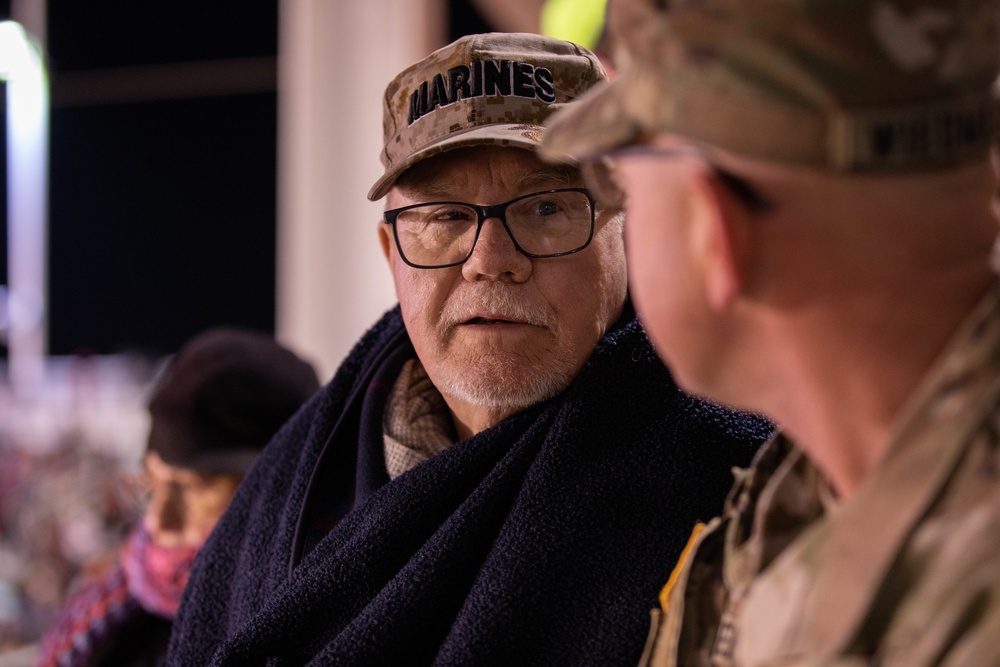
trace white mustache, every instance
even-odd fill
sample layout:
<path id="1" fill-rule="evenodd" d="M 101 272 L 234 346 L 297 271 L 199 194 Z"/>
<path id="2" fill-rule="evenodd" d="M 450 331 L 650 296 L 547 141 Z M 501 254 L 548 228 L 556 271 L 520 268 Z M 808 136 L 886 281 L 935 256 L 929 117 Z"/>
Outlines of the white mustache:
<path id="1" fill-rule="evenodd" d="M 443 306 L 442 321 L 449 326 L 467 321 L 475 317 L 487 314 L 494 318 L 527 323 L 538 327 L 552 328 L 555 320 L 544 305 L 521 298 L 499 283 L 487 283 L 481 287 L 471 288 L 453 294 Z"/>

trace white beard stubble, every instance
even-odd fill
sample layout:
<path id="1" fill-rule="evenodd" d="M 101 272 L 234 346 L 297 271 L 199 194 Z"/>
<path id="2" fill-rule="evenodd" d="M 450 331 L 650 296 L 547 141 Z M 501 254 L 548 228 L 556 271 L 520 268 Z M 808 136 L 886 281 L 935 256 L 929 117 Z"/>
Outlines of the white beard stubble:
<path id="1" fill-rule="evenodd" d="M 456 333 L 454 324 L 468 320 L 474 312 L 488 311 L 507 319 L 526 322 L 539 327 L 550 335 L 555 346 L 542 349 L 519 349 L 512 347 L 483 346 L 460 355 L 448 355 L 440 369 L 427 369 L 439 391 L 471 404 L 506 411 L 525 408 L 557 395 L 567 387 L 578 371 L 572 354 L 558 336 L 558 321 L 541 303 L 524 301 L 502 283 L 488 282 L 456 292 L 446 302 L 439 320 L 439 343 L 442 349 Z"/>

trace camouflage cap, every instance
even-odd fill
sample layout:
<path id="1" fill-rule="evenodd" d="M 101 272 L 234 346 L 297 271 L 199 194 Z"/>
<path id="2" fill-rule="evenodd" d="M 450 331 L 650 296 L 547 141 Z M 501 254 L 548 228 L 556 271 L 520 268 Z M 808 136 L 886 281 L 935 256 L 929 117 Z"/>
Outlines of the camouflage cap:
<path id="1" fill-rule="evenodd" d="M 996 102 L 991 88 L 998 70 L 997 0 L 676 0 L 665 10 L 665 0 L 609 0 L 609 26 L 617 46 L 616 68 L 621 76 L 550 121 L 542 154 L 551 159 L 581 158 L 632 142 L 645 132 L 668 132 L 751 157 L 832 170 L 908 170 L 954 164 L 984 156 L 992 139 Z"/>
<path id="2" fill-rule="evenodd" d="M 591 52 L 572 43 L 532 34 L 490 33 L 463 37 L 401 72 L 386 88 L 383 106 L 384 147 L 381 158 L 385 171 L 367 194 L 372 201 L 383 197 L 402 173 L 420 160 L 451 149 L 479 145 L 515 146 L 534 150 L 540 144 L 544 119 L 597 83 L 608 79 L 602 66 Z"/>

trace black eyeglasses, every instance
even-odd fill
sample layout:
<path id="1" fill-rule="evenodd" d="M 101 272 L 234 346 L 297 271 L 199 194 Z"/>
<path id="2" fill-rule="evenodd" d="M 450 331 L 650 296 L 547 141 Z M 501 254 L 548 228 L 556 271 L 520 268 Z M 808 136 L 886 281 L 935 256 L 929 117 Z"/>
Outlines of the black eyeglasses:
<path id="1" fill-rule="evenodd" d="M 588 183 L 601 201 L 616 207 L 622 207 L 624 200 L 622 189 L 614 180 L 613 171 L 614 160 L 621 157 L 636 156 L 645 156 L 669 158 L 694 158 L 705 162 L 726 188 L 751 211 L 761 213 L 772 210 L 774 203 L 744 178 L 716 164 L 706 152 L 691 146 L 671 148 L 645 144 L 634 144 L 611 150 L 605 153 L 594 156 L 581 165 L 581 169 Z"/>
<path id="2" fill-rule="evenodd" d="M 531 258 L 552 258 L 579 252 L 588 246 L 593 237 L 595 218 L 594 202 L 588 190 L 581 188 L 565 188 L 528 194 L 500 204 L 484 206 L 461 202 L 433 202 L 417 204 L 385 211 L 384 222 L 392 226 L 397 249 L 403 261 L 411 267 L 424 269 L 443 268 L 462 264 L 471 257 L 484 222 L 487 218 L 496 218 L 501 222 L 519 252 Z"/>

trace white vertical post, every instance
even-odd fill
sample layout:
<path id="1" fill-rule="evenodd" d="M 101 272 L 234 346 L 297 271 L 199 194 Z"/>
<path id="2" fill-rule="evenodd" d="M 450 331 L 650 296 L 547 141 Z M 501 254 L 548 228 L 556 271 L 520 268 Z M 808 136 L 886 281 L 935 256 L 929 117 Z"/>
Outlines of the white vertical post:
<path id="1" fill-rule="evenodd" d="M 445 16 L 443 0 L 284 0 L 280 2 L 279 67 L 277 318 L 277 336 L 317 364 L 323 378 L 329 378 L 357 338 L 395 301 L 391 277 L 376 237 L 383 203 L 367 202 L 366 192 L 383 171 L 378 158 L 382 145 L 382 95 L 387 84 L 399 71 L 443 45 Z"/>
<path id="2" fill-rule="evenodd" d="M 17 22 L 6 21 L 0 24 L 0 69 L 7 83 L 8 277 L 7 318 L 8 360 L 11 385 L 16 393 L 31 393 L 43 383 L 47 345 L 47 220 L 49 103 L 47 79 L 40 47 Z"/>

